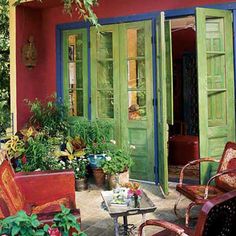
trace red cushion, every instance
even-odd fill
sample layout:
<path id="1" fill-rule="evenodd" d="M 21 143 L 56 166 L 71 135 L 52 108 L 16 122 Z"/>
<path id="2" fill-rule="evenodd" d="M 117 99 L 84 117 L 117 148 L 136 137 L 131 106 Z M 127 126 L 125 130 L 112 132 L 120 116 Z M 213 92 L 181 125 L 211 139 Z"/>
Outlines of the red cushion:
<path id="1" fill-rule="evenodd" d="M 206 200 L 204 198 L 205 189 L 205 185 L 187 185 L 183 184 L 183 185 L 178 184 L 176 187 L 176 190 L 181 193 L 185 196 L 189 198 L 191 200 L 197 203 L 203 204 Z M 210 199 L 222 194 L 224 192 L 214 186 L 209 186 L 209 190 L 208 199 Z"/>
<path id="2" fill-rule="evenodd" d="M 223 155 L 218 171 L 219 172 L 231 169 L 236 169 L 236 151 L 233 147 L 227 148 L 226 146 L 226 149 Z M 236 172 L 233 172 L 230 174 L 223 175 L 216 179 L 216 186 L 226 191 L 231 191 L 235 189 L 236 189 Z"/>

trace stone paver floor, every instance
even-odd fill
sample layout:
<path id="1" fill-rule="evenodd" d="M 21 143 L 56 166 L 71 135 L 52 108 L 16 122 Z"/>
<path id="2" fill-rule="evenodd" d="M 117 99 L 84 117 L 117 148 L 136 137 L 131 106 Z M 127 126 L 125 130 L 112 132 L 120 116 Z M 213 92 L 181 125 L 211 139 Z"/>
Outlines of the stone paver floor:
<path id="1" fill-rule="evenodd" d="M 89 236 L 114 236 L 114 228 L 113 219 L 109 216 L 108 212 L 102 209 L 101 204 L 102 201 L 101 192 L 103 189 L 97 189 L 94 185 L 90 185 L 88 190 L 80 192 L 76 192 L 76 200 L 77 204 L 81 211 L 82 226 L 82 230 Z M 175 202 L 178 195 L 173 184 L 170 187 L 170 191 L 168 196 L 164 199 L 160 190 L 157 186 L 150 184 L 141 184 L 141 188 L 146 192 L 149 197 L 153 202 L 157 208 L 155 212 L 146 214 L 146 219 L 162 219 L 182 225 L 184 224 L 184 219 L 179 219 L 174 215 L 173 208 Z M 143 220 L 141 215 L 128 216 L 128 223 L 134 224 L 135 226 L 139 226 Z M 184 211 L 184 209 L 188 204 L 188 200 L 184 199 L 181 203 L 179 207 L 180 210 Z M 154 232 L 154 229 L 151 227 L 150 229 L 146 230 L 145 235 L 147 236 Z M 195 215 L 200 211 L 197 209 L 192 213 Z M 123 218 L 121 216 L 119 219 L 119 223 L 122 223 Z M 155 228 L 155 232 L 162 229 L 158 228 Z M 194 225 L 195 221 L 191 220 L 192 224 Z"/>

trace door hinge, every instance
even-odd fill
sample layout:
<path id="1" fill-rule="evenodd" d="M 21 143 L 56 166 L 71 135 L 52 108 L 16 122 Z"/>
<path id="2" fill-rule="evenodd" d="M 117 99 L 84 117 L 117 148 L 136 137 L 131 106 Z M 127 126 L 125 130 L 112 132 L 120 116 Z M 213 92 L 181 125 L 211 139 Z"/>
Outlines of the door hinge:
<path id="1" fill-rule="evenodd" d="M 91 48 L 91 41 L 88 41 L 88 48 Z"/>
<path id="2" fill-rule="evenodd" d="M 91 97 L 89 97 L 89 104 L 91 104 Z"/>

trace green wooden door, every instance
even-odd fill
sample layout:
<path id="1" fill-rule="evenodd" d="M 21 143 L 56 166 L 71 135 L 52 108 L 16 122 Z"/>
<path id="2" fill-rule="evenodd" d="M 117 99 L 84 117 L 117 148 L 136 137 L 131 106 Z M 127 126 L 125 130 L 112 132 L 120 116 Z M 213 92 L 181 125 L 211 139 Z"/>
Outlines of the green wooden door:
<path id="1" fill-rule="evenodd" d="M 63 80 L 64 93 L 63 95 L 65 103 L 68 104 L 71 117 L 73 118 L 80 117 L 88 117 L 88 82 L 87 77 L 88 79 L 87 56 L 87 33 L 86 29 L 82 29 L 78 30 L 73 30 L 63 31 L 63 62 L 64 82 Z"/>
<path id="2" fill-rule="evenodd" d="M 120 85 L 121 119 L 121 129 L 122 145 L 133 144 L 136 148 L 132 154 L 134 164 L 131 170 L 131 178 L 136 179 L 140 179 L 150 181 L 154 181 L 154 126 L 153 117 L 154 119 L 153 103 L 153 90 L 152 67 L 152 56 L 151 33 L 151 21 L 141 22 L 129 23 L 120 25 L 119 31 L 120 39 Z"/>
<path id="3" fill-rule="evenodd" d="M 171 36 L 170 29 L 171 31 L 170 23 L 165 23 L 165 20 L 164 12 L 161 12 L 158 18 L 157 17 L 156 30 L 157 34 L 156 39 L 157 50 L 156 54 L 157 58 L 157 105 L 158 137 L 158 162 L 159 166 L 158 171 L 159 183 L 162 188 L 164 193 L 167 194 L 168 192 L 168 158 L 167 160 L 168 152 L 167 148 L 168 134 L 168 126 L 167 121 L 171 124 L 173 121 L 173 103 L 172 101 L 173 97 L 172 74 L 171 70 L 172 66 Z M 165 28 L 165 24 L 167 26 L 165 30 Z"/>
<path id="4" fill-rule="evenodd" d="M 198 84 L 199 102 L 199 126 L 200 148 L 200 157 L 214 157 L 219 158 L 221 157 L 226 141 L 235 141 L 235 122 L 234 93 L 233 54 L 232 17 L 231 12 L 220 10 L 196 8 L 197 35 Z M 200 169 L 201 175 L 201 182 L 205 182 L 209 176 L 213 174 L 216 170 L 217 166 L 210 164 L 202 164 Z"/>
<path id="5" fill-rule="evenodd" d="M 120 105 L 119 90 L 120 92 L 119 83 L 120 79 L 119 78 L 119 42 L 118 25 L 110 25 L 106 26 L 101 26 L 99 33 L 95 27 L 91 27 L 91 95 L 91 101 L 92 119 L 107 120 L 113 122 L 114 126 L 114 137 L 119 145 L 120 141 Z"/>

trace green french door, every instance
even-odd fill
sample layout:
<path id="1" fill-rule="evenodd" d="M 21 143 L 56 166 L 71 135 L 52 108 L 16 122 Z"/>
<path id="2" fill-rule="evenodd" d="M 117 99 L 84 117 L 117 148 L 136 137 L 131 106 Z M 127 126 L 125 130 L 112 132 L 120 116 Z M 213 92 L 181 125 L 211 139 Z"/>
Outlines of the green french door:
<path id="1" fill-rule="evenodd" d="M 154 181 L 154 128 L 153 95 L 152 62 L 151 25 L 149 21 L 110 25 L 101 27 L 99 34 L 95 28 L 91 28 L 91 60 L 92 108 L 92 119 L 108 119 L 114 122 L 114 135 L 119 145 L 126 147 L 133 144 L 136 148 L 132 153 L 134 164 L 131 170 L 131 178 Z"/>
<path id="2" fill-rule="evenodd" d="M 87 60 L 87 33 L 86 29 L 81 29 L 79 30 L 73 30 L 63 31 L 63 84 L 64 91 L 63 92 L 63 97 L 65 102 L 68 106 L 70 115 L 72 118 L 81 117 L 88 117 L 88 82 L 87 77 L 88 79 Z"/>
<path id="3" fill-rule="evenodd" d="M 213 157 L 220 158 L 222 154 L 226 141 L 235 141 L 235 113 L 233 59 L 233 53 L 232 16 L 230 11 L 198 8 L 196 10 L 197 34 L 198 81 L 199 111 L 199 126 L 200 148 L 200 157 Z M 216 171 L 217 165 L 203 163 L 200 168 L 201 176 L 201 182 L 205 182 L 211 174 L 212 175 Z"/>

